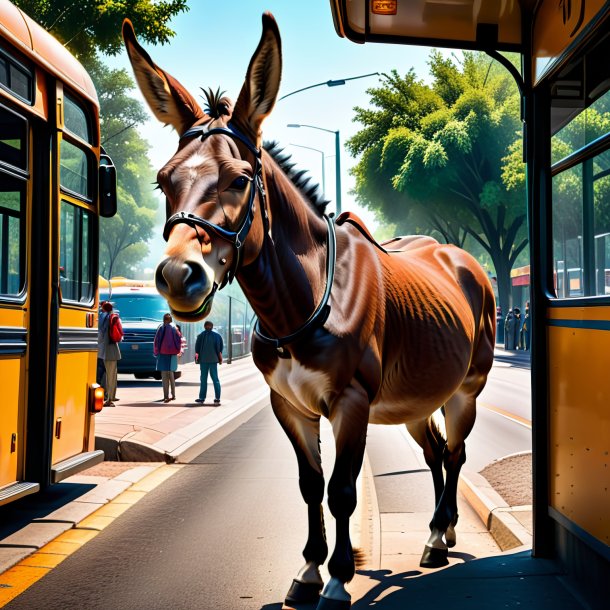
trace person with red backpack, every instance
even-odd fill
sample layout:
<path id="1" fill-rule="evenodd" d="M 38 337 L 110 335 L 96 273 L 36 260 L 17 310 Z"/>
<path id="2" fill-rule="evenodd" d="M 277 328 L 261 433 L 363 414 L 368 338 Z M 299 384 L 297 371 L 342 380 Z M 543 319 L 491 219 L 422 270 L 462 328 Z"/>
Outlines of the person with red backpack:
<path id="1" fill-rule="evenodd" d="M 172 323 L 172 314 L 166 313 L 163 318 L 163 324 L 158 327 L 155 335 L 153 349 L 154 354 L 157 358 L 156 369 L 161 372 L 163 392 L 164 396 L 163 402 L 167 403 L 171 400 L 175 400 L 175 372 L 178 366 L 178 355 L 181 351 L 182 346 L 181 335 L 177 329 Z M 170 387 L 171 385 L 171 399 L 169 393 Z"/>
<path id="2" fill-rule="evenodd" d="M 121 352 L 118 344 L 122 338 L 122 327 L 120 319 L 117 313 L 113 312 L 113 307 L 112 303 L 108 301 L 104 301 L 101 305 L 101 310 L 98 322 L 98 360 L 103 360 L 106 374 L 105 388 L 106 392 L 106 400 L 103 406 L 110 407 L 114 407 L 117 400 L 116 394 L 117 382 L 117 363 L 121 358 Z"/>

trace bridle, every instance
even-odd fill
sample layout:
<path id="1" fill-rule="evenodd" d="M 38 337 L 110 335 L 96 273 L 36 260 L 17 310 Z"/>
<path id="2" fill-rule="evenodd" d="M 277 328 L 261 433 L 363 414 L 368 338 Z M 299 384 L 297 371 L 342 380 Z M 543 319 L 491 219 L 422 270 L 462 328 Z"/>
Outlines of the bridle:
<path id="1" fill-rule="evenodd" d="M 254 176 L 251 186 L 247 211 L 238 231 L 230 231 L 195 214 L 182 211 L 174 214 L 167 219 L 163 232 L 163 237 L 167 242 L 172 228 L 177 224 L 184 223 L 192 227 L 197 234 L 197 238 L 201 242 L 197 227 L 210 231 L 233 246 L 234 254 L 231 267 L 225 276 L 219 289 L 232 282 L 238 270 L 242 256 L 242 249 L 252 225 L 256 208 L 255 201 L 257 191 L 262 203 L 262 213 L 265 233 L 269 232 L 269 221 L 262 175 L 261 151 L 233 126 L 230 124 L 225 127 L 218 127 L 207 130 L 205 125 L 192 127 L 183 133 L 180 140 L 194 136 L 200 136 L 202 141 L 215 134 L 221 134 L 241 142 L 255 157 Z M 254 332 L 261 341 L 276 348 L 280 354 L 284 353 L 283 346 L 302 338 L 324 324 L 331 312 L 328 303 L 333 282 L 336 260 L 336 239 L 334 221 L 331 215 L 324 215 L 328 230 L 327 241 L 327 274 L 325 290 L 321 301 L 307 321 L 294 332 L 279 338 L 268 337 L 260 329 L 259 319 L 255 323 Z"/>
<path id="2" fill-rule="evenodd" d="M 242 134 L 232 126 L 212 128 L 208 130 L 203 125 L 192 127 L 182 134 L 180 140 L 197 135 L 201 137 L 202 141 L 215 134 L 225 135 L 244 144 L 255 157 L 254 178 L 251 186 L 247 211 L 241 225 L 237 231 L 231 231 L 210 222 L 195 214 L 182 211 L 174 214 L 167 219 L 163 232 L 164 240 L 168 241 L 171 230 L 177 224 L 186 223 L 196 231 L 198 240 L 201 241 L 197 229 L 199 227 L 211 232 L 233 246 L 234 254 L 231 267 L 226 274 L 219 288 L 223 288 L 227 282 L 232 283 L 241 261 L 242 248 L 252 225 L 256 209 L 255 202 L 257 190 L 262 202 L 263 220 L 265 224 L 265 233 L 268 229 L 268 216 L 266 206 L 266 197 L 262 177 L 261 150 L 257 148 Z"/>

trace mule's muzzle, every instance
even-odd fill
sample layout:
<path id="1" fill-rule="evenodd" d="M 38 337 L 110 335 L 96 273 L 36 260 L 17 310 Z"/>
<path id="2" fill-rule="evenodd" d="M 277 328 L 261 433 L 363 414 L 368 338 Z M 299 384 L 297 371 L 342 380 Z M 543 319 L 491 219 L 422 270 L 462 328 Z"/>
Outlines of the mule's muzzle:
<path id="1" fill-rule="evenodd" d="M 178 260 L 171 258 L 166 258 L 158 265 L 155 276 L 156 288 L 166 299 L 173 311 L 193 312 L 200 309 L 201 305 L 214 290 L 214 282 L 207 274 L 202 264 L 196 261 L 186 260 Z"/>

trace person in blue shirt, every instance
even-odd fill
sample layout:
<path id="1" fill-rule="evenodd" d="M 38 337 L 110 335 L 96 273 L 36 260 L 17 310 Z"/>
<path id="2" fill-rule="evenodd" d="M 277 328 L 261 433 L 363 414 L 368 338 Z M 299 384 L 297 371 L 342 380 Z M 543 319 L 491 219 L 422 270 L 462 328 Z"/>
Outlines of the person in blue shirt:
<path id="1" fill-rule="evenodd" d="M 197 336 L 195 347 L 195 362 L 199 364 L 200 368 L 200 382 L 199 397 L 194 401 L 202 405 L 205 401 L 207 390 L 207 378 L 209 373 L 213 383 L 215 396 L 214 405 L 219 407 L 221 394 L 221 385 L 218 376 L 218 365 L 223 363 L 222 353 L 223 347 L 223 340 L 219 333 L 213 330 L 213 323 L 207 320 L 204 325 L 204 331 Z"/>

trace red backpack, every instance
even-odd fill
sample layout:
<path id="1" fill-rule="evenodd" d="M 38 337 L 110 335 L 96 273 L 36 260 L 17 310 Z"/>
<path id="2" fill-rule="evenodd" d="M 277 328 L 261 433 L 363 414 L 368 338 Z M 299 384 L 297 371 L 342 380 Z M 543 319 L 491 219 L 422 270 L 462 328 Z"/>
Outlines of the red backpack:
<path id="1" fill-rule="evenodd" d="M 122 340 L 124 335 L 122 325 L 118 314 L 112 313 L 109 320 L 109 336 L 110 342 L 114 343 L 118 343 Z"/>

